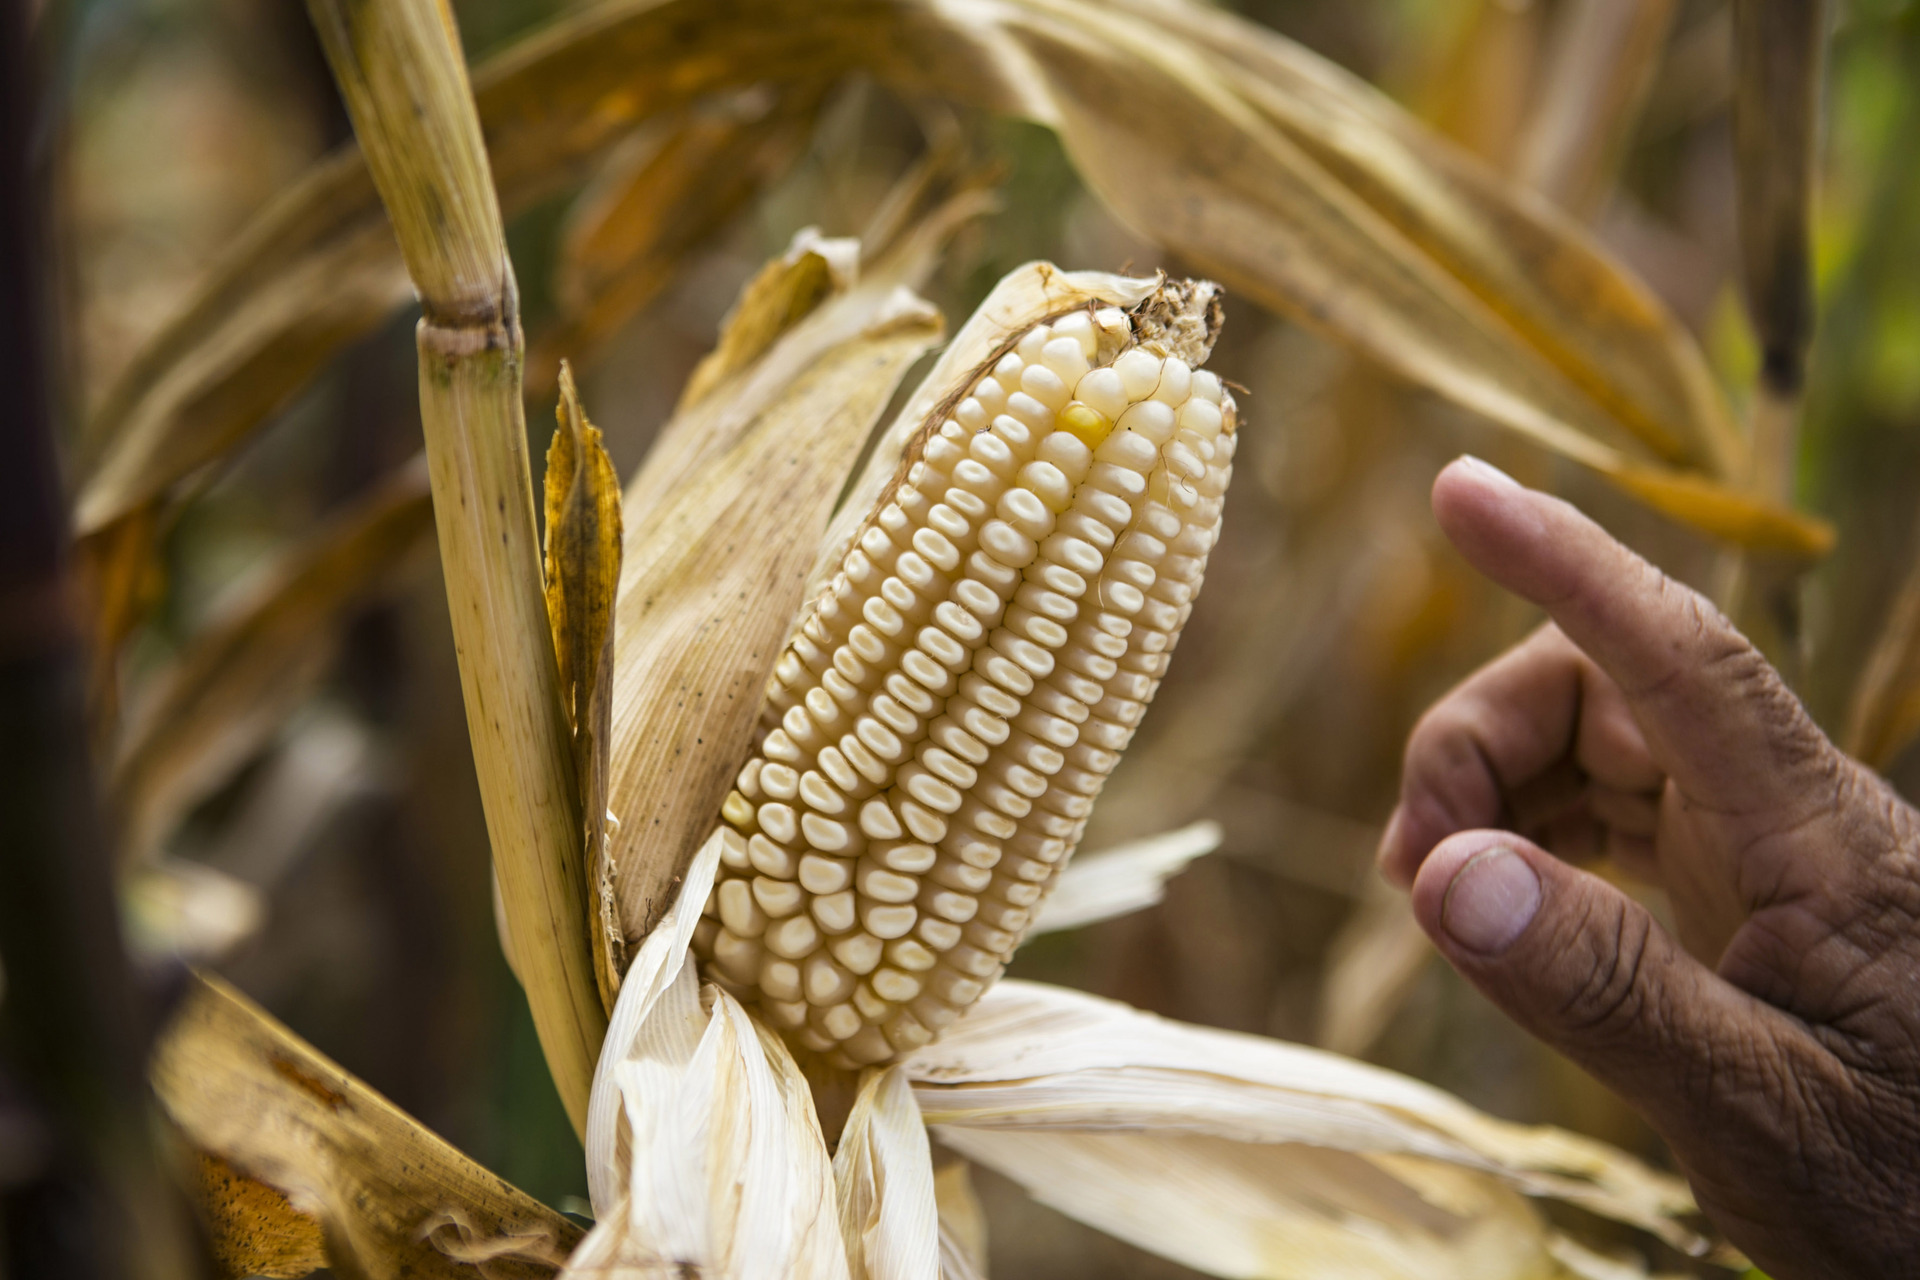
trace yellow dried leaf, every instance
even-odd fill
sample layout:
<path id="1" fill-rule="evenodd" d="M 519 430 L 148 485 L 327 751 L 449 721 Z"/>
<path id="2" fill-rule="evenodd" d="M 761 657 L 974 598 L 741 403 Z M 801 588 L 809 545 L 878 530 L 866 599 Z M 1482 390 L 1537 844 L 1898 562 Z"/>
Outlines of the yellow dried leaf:
<path id="1" fill-rule="evenodd" d="M 501 1280 L 551 1277 L 582 1235 L 577 1227 L 472 1162 L 217 979 L 196 975 L 184 1004 L 161 1037 L 150 1072 L 166 1115 L 205 1157 L 199 1189 L 218 1255 L 233 1262 L 234 1274 L 302 1275 L 321 1263 L 375 1280 L 407 1276 L 473 1280 L 475 1251 L 490 1255 L 485 1275 Z"/>
<path id="2" fill-rule="evenodd" d="M 585 418 L 570 371 L 563 361 L 559 376 L 558 425 L 548 452 L 545 485 L 545 573 L 547 606 L 560 673 L 559 687 L 570 717 L 586 863 L 595 975 L 604 1007 L 611 1012 L 627 956 L 619 924 L 612 867 L 606 851 L 607 788 L 614 646 L 613 609 L 620 573 L 622 535 L 621 496 L 617 474 L 597 429 Z"/>

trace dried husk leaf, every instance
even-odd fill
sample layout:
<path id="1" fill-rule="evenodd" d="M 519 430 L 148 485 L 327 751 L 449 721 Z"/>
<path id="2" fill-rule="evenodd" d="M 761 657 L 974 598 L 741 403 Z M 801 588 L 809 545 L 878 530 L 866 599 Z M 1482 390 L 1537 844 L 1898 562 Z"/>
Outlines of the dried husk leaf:
<path id="1" fill-rule="evenodd" d="M 1093 853 L 1079 854 L 1062 870 L 1028 930 L 1028 936 L 1069 929 L 1125 915 L 1155 905 L 1164 899 L 1166 881 L 1194 860 L 1218 849 L 1224 834 L 1218 822 L 1199 821 L 1182 828 L 1135 840 Z"/>
<path id="2" fill-rule="evenodd" d="M 941 1129 L 941 1142 L 1019 1183 L 1037 1200 L 1118 1238 L 1212 1275 L 1263 1280 L 1546 1280 L 1559 1274 L 1547 1251 L 1547 1226 L 1521 1195 L 1495 1181 L 1435 1162 L 1403 1158 L 1390 1170 L 1378 1158 L 1298 1144 L 1264 1145 L 1178 1132 L 990 1132 Z"/>
<path id="3" fill-rule="evenodd" d="M 113 785 L 123 824 L 122 854 L 132 861 L 152 855 L 188 810 L 215 789 L 260 748 L 308 696 L 327 665 L 344 617 L 416 568 L 433 529 L 426 465 L 418 461 L 401 469 L 260 571 L 256 581 L 196 634 L 139 699 L 121 744 Z"/>
<path id="4" fill-rule="evenodd" d="M 737 1001 L 717 988 L 701 986 L 686 947 L 718 864 L 720 843 L 712 839 L 695 859 L 676 903 L 645 942 L 623 987 L 595 1082 L 588 1168 L 598 1224 L 569 1262 L 568 1277 L 677 1278 L 687 1275 L 843 1280 L 848 1274 L 835 1205 L 834 1176 L 805 1079 L 778 1038 L 758 1028 Z"/>
<path id="5" fill-rule="evenodd" d="M 559 688 L 568 711 L 582 823 L 596 983 L 606 1010 L 611 1013 L 626 960 L 624 938 L 619 925 L 612 867 L 605 847 L 614 647 L 613 610 L 620 573 L 622 539 L 621 494 L 617 473 L 602 443 L 601 433 L 585 418 L 568 365 L 562 363 L 559 376 L 558 425 L 548 452 L 545 485 L 545 561 L 546 601 L 559 668 Z"/>
<path id="6" fill-rule="evenodd" d="M 838 1188 L 841 1234 L 847 1249 L 852 1280 L 940 1280 L 941 1250 L 934 1172 L 926 1132 L 905 1072 L 897 1066 L 866 1073 L 835 1152 L 833 1166 Z"/>
<path id="7" fill-rule="evenodd" d="M 436 0 L 366 4 L 351 0 L 310 0 L 314 22 L 424 311 L 417 332 L 421 413 L 448 604 L 480 792 L 514 960 L 552 1077 L 577 1133 L 583 1129 L 593 1066 L 607 1025 L 588 932 L 586 872 L 572 741 L 544 594 L 522 399 L 522 339 L 514 278 L 489 165 L 451 11 Z"/>
<path id="8" fill-rule="evenodd" d="M 703 380 L 704 394 L 690 394 L 626 493 L 629 532 L 619 602 L 609 807 L 620 823 L 610 843 L 626 937 L 646 937 L 694 850 L 707 838 L 758 715 L 764 684 L 794 612 L 831 508 L 878 417 L 905 371 L 941 334 L 937 315 L 903 286 L 923 273 L 953 220 L 951 208 L 931 220 L 922 234 L 852 287 L 844 286 L 848 247 L 803 233 L 792 252 L 748 286 Z"/>
<path id="9" fill-rule="evenodd" d="M 302 1275 L 320 1265 L 376 1279 L 405 1276 L 506 1280 L 552 1276 L 580 1236 L 580 1229 L 475 1164 L 214 977 L 195 976 L 185 1002 L 161 1038 L 150 1070 L 154 1088 L 169 1118 L 205 1157 L 199 1189 L 215 1249 L 233 1274 Z M 488 1256 L 484 1272 L 471 1262 L 475 1253 Z"/>
<path id="10" fill-rule="evenodd" d="M 1171 1022 L 1095 997 L 1030 982 L 1003 980 L 964 1018 L 907 1062 L 925 1120 L 966 1155 L 1005 1171 L 1000 1161 L 987 1159 L 977 1133 L 1095 1132 L 1125 1129 L 1255 1144 L 1300 1143 L 1364 1156 L 1413 1156 L 1441 1162 L 1530 1195 L 1556 1198 L 1657 1234 L 1677 1246 L 1700 1249 L 1705 1241 L 1680 1219 L 1696 1210 L 1684 1184 L 1598 1142 L 1556 1129 L 1522 1127 L 1488 1117 L 1440 1090 L 1385 1070 L 1293 1044 Z"/>
<path id="11" fill-rule="evenodd" d="M 965 1160 L 950 1160 L 934 1172 L 934 1185 L 939 1224 L 942 1280 L 983 1280 L 987 1273 L 987 1220 L 972 1184 L 971 1167 Z"/>

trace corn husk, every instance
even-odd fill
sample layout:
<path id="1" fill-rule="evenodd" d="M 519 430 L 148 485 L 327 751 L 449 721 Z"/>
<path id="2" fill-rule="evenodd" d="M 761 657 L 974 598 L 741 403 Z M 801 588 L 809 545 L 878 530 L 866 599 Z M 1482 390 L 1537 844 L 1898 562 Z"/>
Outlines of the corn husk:
<path id="1" fill-rule="evenodd" d="M 1555 1129 L 1518 1127 L 1486 1116 L 1440 1090 L 1374 1067 L 1283 1042 L 1173 1023 L 1105 1000 L 1039 984 L 1006 980 L 991 990 L 970 1014 L 907 1063 L 924 1116 L 945 1144 L 1020 1181 L 1052 1204 L 1069 1196 L 1107 1230 L 1124 1223 L 1126 1214 L 1101 1208 L 1099 1185 L 1068 1173 L 1089 1161 L 1133 1169 L 1134 1194 L 1146 1195 L 1164 1176 L 1156 1170 L 1225 1161 L 1233 1180 L 1289 1185 L 1284 1162 L 1217 1143 L 1283 1150 L 1302 1146 L 1364 1159 L 1331 1163 L 1349 1171 L 1353 1197 L 1401 1158 L 1410 1159 L 1401 1181 L 1437 1166 L 1440 1184 L 1465 1188 L 1492 1212 L 1506 1191 L 1560 1199 L 1698 1251 L 1706 1242 L 1683 1220 L 1695 1210 L 1685 1185 L 1597 1142 Z M 1298 1201 L 1316 1183 L 1339 1184 L 1335 1174 L 1322 1171 L 1283 1194 Z M 1307 1205 L 1293 1212 L 1326 1226 L 1342 1220 Z M 1417 1218 L 1378 1214 L 1388 1228 L 1418 1227 Z M 1043 1161 L 1053 1136 L 1062 1135 L 1057 1154 Z"/>
<path id="2" fill-rule="evenodd" d="M 629 942 L 648 935 L 691 856 L 708 835 L 758 714 L 763 687 L 802 592 L 819 538 L 846 477 L 901 375 L 940 334 L 938 315 L 909 290 L 952 225 L 972 210 L 952 207 L 934 214 L 910 239 L 856 282 L 857 247 L 807 234 L 748 286 L 713 355 L 696 371 L 678 411 L 626 492 L 628 535 L 619 600 L 608 806 L 619 823 L 609 844 L 621 925 Z"/>
<path id="3" fill-rule="evenodd" d="M 839 1194 L 841 1235 L 849 1260 L 852 1280 L 939 1280 L 941 1249 L 934 1171 L 926 1131 L 905 1073 L 898 1066 L 867 1072 L 834 1154 L 834 1170 Z"/>
<path id="4" fill-rule="evenodd" d="M 588 1134 L 588 1170 L 598 1224 L 570 1261 L 567 1276 L 679 1277 L 689 1268 L 713 1275 L 838 1280 L 849 1274 L 838 1225 L 833 1174 L 806 1082 L 778 1038 L 758 1027 L 733 997 L 700 983 L 686 948 L 719 861 L 719 841 L 712 840 L 691 863 L 681 896 L 640 949 L 621 992 L 596 1078 Z"/>
<path id="5" fill-rule="evenodd" d="M 1029 929 L 1029 935 L 1075 928 L 1142 910 L 1163 901 L 1166 881 L 1196 859 L 1218 849 L 1223 834 L 1218 822 L 1204 821 L 1092 853 L 1079 854 L 1064 868 Z"/>

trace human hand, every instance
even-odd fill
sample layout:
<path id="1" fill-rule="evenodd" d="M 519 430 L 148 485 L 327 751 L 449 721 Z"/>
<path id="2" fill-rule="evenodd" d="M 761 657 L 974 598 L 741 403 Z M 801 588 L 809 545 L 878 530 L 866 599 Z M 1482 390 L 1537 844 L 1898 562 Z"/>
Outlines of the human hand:
<path id="1" fill-rule="evenodd" d="M 1824 736 L 1767 662 L 1707 600 L 1632 553 L 1565 502 L 1527 489 L 1477 459 L 1460 459 L 1437 478 L 1432 505 L 1443 530 L 1482 574 L 1544 608 L 1553 621 L 1437 702 L 1410 736 L 1400 799 L 1379 853 L 1383 875 L 1410 892 L 1417 920 L 1456 969 L 1525 1028 L 1590 1071 L 1642 1113 L 1667 1140 L 1706 1214 L 1775 1278 L 1920 1276 L 1920 814 Z M 1625 893 L 1564 861 L 1605 851 L 1627 872 L 1666 889 L 1683 946 Z"/>

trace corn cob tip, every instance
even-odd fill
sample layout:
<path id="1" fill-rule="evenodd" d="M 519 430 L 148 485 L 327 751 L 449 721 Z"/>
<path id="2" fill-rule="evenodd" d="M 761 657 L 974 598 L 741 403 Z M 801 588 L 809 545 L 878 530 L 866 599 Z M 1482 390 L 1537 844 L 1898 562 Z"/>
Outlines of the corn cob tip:
<path id="1" fill-rule="evenodd" d="M 1011 336 L 998 358 L 974 372 L 946 418 L 928 427 L 774 669 L 760 743 L 724 804 L 723 867 L 694 938 L 705 972 L 752 1002 L 795 1043 L 845 1068 L 887 1061 L 925 1045 L 995 981 L 1083 831 L 1092 803 L 1152 698 L 1189 612 L 1217 531 L 1235 443 L 1234 404 L 1216 376 L 1192 366 L 1208 354 L 1220 323 L 1218 288 L 1204 282 L 1168 282 L 1130 313 L 1114 307 L 1079 309 Z"/>

